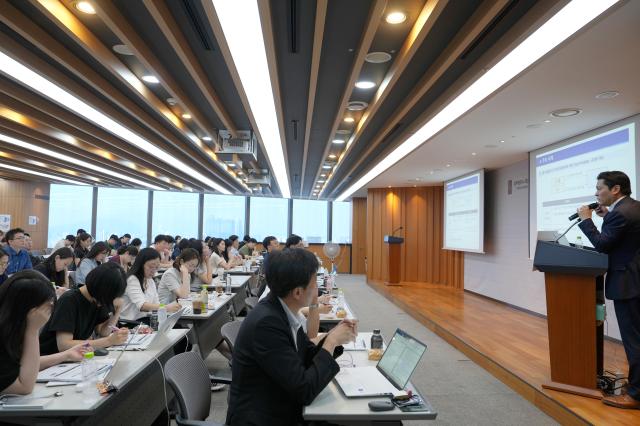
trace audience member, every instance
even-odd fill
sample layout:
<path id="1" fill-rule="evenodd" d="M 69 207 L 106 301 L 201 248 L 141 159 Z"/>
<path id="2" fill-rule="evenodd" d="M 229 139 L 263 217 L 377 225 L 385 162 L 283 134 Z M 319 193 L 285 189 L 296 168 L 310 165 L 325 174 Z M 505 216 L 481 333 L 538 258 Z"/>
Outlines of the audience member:
<path id="1" fill-rule="evenodd" d="M 23 271 L 17 273 L 7 280 L 0 288 L 0 394 L 29 394 L 33 391 L 36 381 L 38 371 L 63 362 L 80 361 L 87 348 L 83 345 L 78 345 L 56 355 L 40 356 L 38 336 L 40 330 L 49 319 L 55 298 L 55 293 L 51 285 L 41 274 L 34 271 Z"/>
<path id="2" fill-rule="evenodd" d="M 263 241 L 263 245 L 264 253 L 263 251 L 262 274 L 266 274 L 268 263 L 268 258 L 271 251 L 279 249 L 279 243 L 276 237 L 272 236 L 266 236 Z"/>
<path id="3" fill-rule="evenodd" d="M 128 246 L 131 239 L 131 235 L 127 233 L 125 234 L 119 238 L 115 245 L 116 250 L 119 248 L 124 246 L 124 247 Z"/>
<path id="4" fill-rule="evenodd" d="M 272 293 L 254 308 L 242 323 L 233 349 L 232 372 L 233 380 L 231 384 L 226 425 L 291 425 L 303 422 L 302 407 L 311 403 L 341 369 L 333 358 L 342 354 L 341 345 L 354 340 L 356 335 L 355 323 L 345 320 L 338 324 L 315 346 L 301 329 L 302 320 L 298 313 L 301 308 L 309 306 L 317 294 L 316 273 L 319 265 L 315 256 L 306 250 L 293 249 L 284 251 L 272 251 L 267 277 Z"/>
<path id="5" fill-rule="evenodd" d="M 123 269 L 126 274 L 133 263 L 139 251 L 135 246 L 122 246 L 117 250 L 117 254 L 109 259 L 109 261 L 120 265 Z"/>
<path id="6" fill-rule="evenodd" d="M 226 248 L 225 240 L 220 238 L 212 238 L 211 242 L 213 247 L 211 257 L 210 256 L 211 269 L 216 274 L 218 269 L 222 269 L 226 270 L 230 269 L 234 266 L 225 260 L 225 256 Z"/>
<path id="7" fill-rule="evenodd" d="M 191 288 L 195 290 L 199 289 L 204 284 L 211 284 L 213 276 L 213 270 L 210 259 L 212 253 L 208 245 L 201 240 L 194 239 L 190 239 L 188 247 L 197 251 L 201 260 L 200 263 L 192 275 Z"/>
<path id="8" fill-rule="evenodd" d="M 200 264 L 200 257 L 197 251 L 191 248 L 185 248 L 174 262 L 172 267 L 166 270 L 163 274 L 158 286 L 158 292 L 159 302 L 166 305 L 176 301 L 179 298 L 185 298 L 189 296 L 191 283 L 191 278 L 192 274 Z"/>
<path id="9" fill-rule="evenodd" d="M 292 235 L 288 237 L 285 243 L 285 248 L 303 248 L 304 246 L 303 239 L 299 236 L 295 234 L 292 234 Z"/>
<path id="10" fill-rule="evenodd" d="M 94 244 L 84 258 L 83 258 L 78 267 L 75 274 L 75 282 L 78 286 L 86 284 L 85 283 L 86 276 L 95 268 L 105 260 L 108 254 L 108 249 L 105 242 L 100 241 Z"/>
<path id="11" fill-rule="evenodd" d="M 141 250 L 142 242 L 140 238 L 134 238 L 131 242 L 130 246 L 134 246 L 135 247 L 139 250 Z"/>
<path id="12" fill-rule="evenodd" d="M 78 235 L 75 242 L 74 249 L 75 262 L 76 268 L 80 264 L 81 260 L 87 255 L 90 249 L 92 242 L 92 236 L 85 232 Z"/>
<path id="13" fill-rule="evenodd" d="M 20 228 L 15 228 L 8 231 L 5 236 L 7 243 L 5 250 L 9 256 L 9 264 L 7 268 L 6 273 L 10 275 L 25 269 L 32 269 L 32 263 L 29 254 L 25 249 L 26 248 L 24 231 Z"/>
<path id="14" fill-rule="evenodd" d="M 53 250 L 54 251 L 60 248 L 67 247 L 72 247 L 75 242 L 76 237 L 70 234 L 65 237 L 65 238 L 60 240 L 54 245 Z"/>
<path id="15" fill-rule="evenodd" d="M 113 234 L 112 234 L 105 243 L 108 251 L 108 256 L 115 255 L 116 251 L 117 247 L 116 247 L 118 240 L 119 240 L 117 235 Z"/>
<path id="16" fill-rule="evenodd" d="M 39 264 L 44 260 L 42 256 L 40 255 L 35 255 L 32 253 L 33 247 L 33 241 L 29 233 L 25 232 L 24 234 L 25 240 L 25 249 L 27 252 L 31 261 L 32 265 L 32 267 L 34 267 Z"/>
<path id="17" fill-rule="evenodd" d="M 168 235 L 160 234 L 154 238 L 154 243 L 151 247 L 155 249 L 159 253 L 160 257 L 160 262 L 159 267 L 164 269 L 168 269 L 171 265 L 171 253 L 170 246 L 173 241 L 173 237 Z"/>
<path id="18" fill-rule="evenodd" d="M 33 269 L 41 273 L 51 282 L 60 287 L 69 289 L 68 268 L 74 261 L 74 255 L 72 250 L 68 247 L 64 247 L 55 251 L 43 262 L 35 266 Z"/>
<path id="19" fill-rule="evenodd" d="M 0 248 L 0 285 L 4 283 L 8 278 L 8 276 L 6 272 L 6 270 L 9 264 L 9 255 L 4 249 Z"/>
<path id="20" fill-rule="evenodd" d="M 257 246 L 257 240 L 253 238 L 250 238 L 239 250 L 239 254 L 245 259 L 254 255 L 256 244 Z"/>
<path id="21" fill-rule="evenodd" d="M 127 320 L 134 321 L 148 317 L 149 313 L 158 309 L 160 304 L 157 291 L 156 285 L 153 279 L 160 264 L 160 255 L 156 249 L 149 247 L 141 250 L 138 254 L 134 263 L 127 274 L 127 283 L 121 317 Z M 166 306 L 167 311 L 172 312 L 177 311 L 181 306 L 176 303 L 171 303 Z"/>
<path id="22" fill-rule="evenodd" d="M 76 233 L 76 237 L 82 234 L 87 233 L 87 231 L 81 228 L 79 228 Z"/>
<path id="23" fill-rule="evenodd" d="M 53 314 L 44 327 L 40 335 L 40 349 L 43 354 L 50 354 L 65 350 L 81 343 L 86 342 L 97 348 L 102 348 L 125 343 L 128 337 L 128 329 L 124 328 L 114 330 L 118 320 L 122 306 L 122 297 L 126 288 L 126 278 L 123 270 L 115 264 L 107 262 L 98 266 L 87 275 L 85 285 L 78 289 L 74 289 L 66 292 L 59 298 L 54 308 Z"/>

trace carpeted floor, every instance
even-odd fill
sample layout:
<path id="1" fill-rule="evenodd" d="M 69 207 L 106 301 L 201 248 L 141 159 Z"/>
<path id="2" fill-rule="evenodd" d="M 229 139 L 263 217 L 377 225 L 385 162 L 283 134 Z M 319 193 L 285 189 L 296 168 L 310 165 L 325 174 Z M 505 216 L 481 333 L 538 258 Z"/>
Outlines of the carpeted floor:
<path id="1" fill-rule="evenodd" d="M 428 349 L 412 377 L 412 381 L 439 414 L 434 422 L 421 421 L 403 422 L 407 425 L 550 425 L 556 422 L 430 331 L 399 308 L 378 294 L 367 285 L 363 275 L 342 275 L 338 277 L 338 284 L 344 288 L 347 301 L 359 320 L 359 329 L 364 332 L 379 327 L 386 339 L 390 338 L 397 328 L 401 328 L 428 345 Z M 224 422 L 227 404 L 227 389 L 212 393 L 211 420 Z M 208 366 L 216 370 L 227 368 L 227 361 L 215 350 L 206 360 Z"/>

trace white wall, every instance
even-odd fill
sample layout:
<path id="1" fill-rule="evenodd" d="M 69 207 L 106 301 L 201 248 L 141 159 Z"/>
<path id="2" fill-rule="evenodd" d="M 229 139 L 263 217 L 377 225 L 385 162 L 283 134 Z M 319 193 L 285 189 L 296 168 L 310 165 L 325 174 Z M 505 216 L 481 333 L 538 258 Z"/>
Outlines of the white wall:
<path id="1" fill-rule="evenodd" d="M 531 271 L 533 262 L 529 257 L 529 184 L 529 161 L 525 160 L 485 174 L 485 254 L 465 253 L 465 290 L 473 292 L 535 312 L 546 315 L 546 305 L 543 273 Z M 608 324 L 605 328 L 605 333 L 619 340 L 620 336 L 612 302 L 607 301 Z M 509 181 L 511 181 L 511 192 L 509 192 Z"/>

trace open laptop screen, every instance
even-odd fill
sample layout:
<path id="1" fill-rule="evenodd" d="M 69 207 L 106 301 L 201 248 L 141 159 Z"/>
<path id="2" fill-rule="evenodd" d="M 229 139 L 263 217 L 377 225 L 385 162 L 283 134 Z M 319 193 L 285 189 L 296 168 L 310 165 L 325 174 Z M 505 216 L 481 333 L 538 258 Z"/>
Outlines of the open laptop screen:
<path id="1" fill-rule="evenodd" d="M 411 375 L 417 366 L 423 354 L 426 350 L 426 345 L 417 340 L 402 330 L 397 329 L 383 356 L 377 364 L 377 368 L 394 386 L 400 390 L 404 389 Z"/>

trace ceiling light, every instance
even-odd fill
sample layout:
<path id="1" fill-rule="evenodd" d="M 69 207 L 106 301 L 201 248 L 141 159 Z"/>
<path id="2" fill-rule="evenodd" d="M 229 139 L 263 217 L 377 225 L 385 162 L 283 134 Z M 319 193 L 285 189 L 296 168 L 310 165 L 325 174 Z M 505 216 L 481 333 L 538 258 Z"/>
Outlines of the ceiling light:
<path id="1" fill-rule="evenodd" d="M 87 1 L 77 1 L 74 6 L 77 10 L 83 13 L 88 14 L 96 14 L 96 10 L 95 9 L 91 3 Z"/>
<path id="2" fill-rule="evenodd" d="M 345 140 L 341 139 L 334 139 L 332 142 L 335 144 L 344 144 L 345 142 Z"/>
<path id="3" fill-rule="evenodd" d="M 370 89 L 376 86 L 377 85 L 373 82 L 369 81 L 359 81 L 355 83 L 355 87 L 361 89 Z"/>
<path id="4" fill-rule="evenodd" d="M 551 120 L 547 119 L 548 120 L 544 120 L 544 123 L 551 123 Z"/>
<path id="5" fill-rule="evenodd" d="M 121 55 L 129 56 L 133 56 L 134 52 L 125 44 L 117 44 L 112 47 L 113 50 L 117 53 Z"/>
<path id="6" fill-rule="evenodd" d="M 45 155 L 82 167 L 107 175 L 112 175 L 113 171 L 104 168 L 75 157 L 68 156 L 57 151 L 53 151 L 9 136 L 4 134 L 0 134 L 0 141 Z M 120 174 L 117 177 L 135 184 L 158 190 L 163 190 L 164 188 L 149 184 L 143 181 Z"/>
<path id="7" fill-rule="evenodd" d="M 355 121 L 353 117 L 346 117 L 342 120 L 345 122 L 349 123 L 353 123 Z"/>
<path id="8" fill-rule="evenodd" d="M 326 181 L 324 180 L 319 180 L 316 182 L 320 183 L 324 183 Z"/>
<path id="9" fill-rule="evenodd" d="M 336 129 L 336 134 L 347 135 L 349 135 L 351 132 L 351 130 L 345 129 L 338 129 L 337 131 Z"/>
<path id="10" fill-rule="evenodd" d="M 192 116 L 188 113 L 184 113 L 180 116 L 184 119 L 188 120 L 192 118 Z"/>
<path id="11" fill-rule="evenodd" d="M 476 156 L 478 154 L 476 152 L 472 152 L 471 154 L 472 156 Z"/>
<path id="12" fill-rule="evenodd" d="M 368 103 L 367 102 L 359 101 L 350 101 L 347 105 L 347 109 L 350 111 L 361 111 L 367 108 L 368 107 Z"/>
<path id="13" fill-rule="evenodd" d="M 565 108 L 561 109 L 555 110 L 550 113 L 552 116 L 561 118 L 573 116 L 580 114 L 582 110 L 578 108 Z"/>
<path id="14" fill-rule="evenodd" d="M 330 154 L 328 157 L 328 158 L 332 159 L 336 159 L 334 158 L 338 157 L 334 154 Z"/>
<path id="15" fill-rule="evenodd" d="M 325 169 L 330 169 L 333 167 L 329 165 L 323 165 L 322 168 Z"/>
<path id="16" fill-rule="evenodd" d="M 258 5 L 257 1 L 244 1 L 212 0 L 218 18 L 225 38 L 255 121 L 256 129 L 260 137 L 277 183 L 284 198 L 290 198 L 291 194 L 281 135 L 276 110 L 277 112 L 270 75 Z"/>
<path id="17" fill-rule="evenodd" d="M 162 161 L 174 168 L 186 173 L 215 190 L 230 195 L 230 191 L 185 163 L 137 134 L 91 106 L 79 98 L 73 95 L 2 52 L 0 52 L 0 71 L 46 97 L 64 106 L 68 109 L 103 128 L 113 134 Z"/>
<path id="18" fill-rule="evenodd" d="M 505 140 L 500 140 L 501 145 L 503 143 L 505 143 Z"/>
<path id="19" fill-rule="evenodd" d="M 365 57 L 365 61 L 371 63 L 377 63 L 375 64 L 388 62 L 392 57 L 389 53 L 385 52 L 369 52 Z"/>
<path id="20" fill-rule="evenodd" d="M 171 97 L 170 97 L 166 99 L 167 104 L 171 105 L 169 106 L 173 106 L 177 105 L 177 100 L 175 98 Z"/>
<path id="21" fill-rule="evenodd" d="M 617 91 L 606 91 L 598 94 L 594 97 L 597 99 L 603 100 L 604 99 L 611 99 L 617 97 L 620 93 Z"/>
<path id="22" fill-rule="evenodd" d="M 201 138 L 203 139 L 201 140 L 208 141 L 212 141 L 212 138 L 209 136 L 205 136 Z"/>
<path id="23" fill-rule="evenodd" d="M 324 177 L 322 178 L 326 177 L 326 174 L 321 174 L 320 177 Z"/>
<path id="24" fill-rule="evenodd" d="M 142 80 L 148 83 L 153 84 L 157 84 L 160 82 L 157 77 L 156 77 L 153 75 L 144 75 L 142 78 Z"/>
<path id="25" fill-rule="evenodd" d="M 11 170 L 19 172 L 38 176 L 45 177 L 52 180 L 61 181 L 77 185 L 87 186 L 89 184 L 73 180 L 53 175 L 32 170 L 21 167 L 14 166 L 0 163 L 0 168 Z"/>
<path id="26" fill-rule="evenodd" d="M 449 167 L 451 167 L 451 164 L 446 164 L 447 169 Z"/>
<path id="27" fill-rule="evenodd" d="M 510 81 L 620 0 L 603 0 L 595 2 L 587 0 L 574 0 L 565 6 L 505 56 L 415 132 L 406 139 L 394 150 L 338 196 L 336 201 L 342 201 L 426 142 Z"/>
<path id="28" fill-rule="evenodd" d="M 388 14 L 385 18 L 386 22 L 390 24 L 399 24 L 404 22 L 407 18 L 406 14 L 402 12 L 396 11 L 397 12 L 392 12 Z"/>

